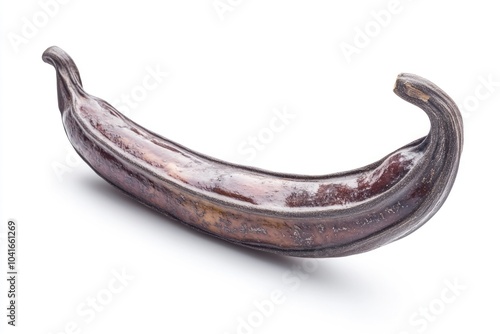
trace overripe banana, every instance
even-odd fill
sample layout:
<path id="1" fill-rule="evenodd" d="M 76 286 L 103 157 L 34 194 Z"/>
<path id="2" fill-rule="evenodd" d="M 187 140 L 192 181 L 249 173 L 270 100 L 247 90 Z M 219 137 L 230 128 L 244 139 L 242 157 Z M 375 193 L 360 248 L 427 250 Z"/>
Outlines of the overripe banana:
<path id="1" fill-rule="evenodd" d="M 448 95 L 432 83 L 416 75 L 402 74 L 398 76 L 394 90 L 397 95 L 425 111 L 430 119 L 431 128 L 428 135 L 401 148 L 372 164 L 352 171 L 320 176 L 309 176 L 277 173 L 228 163 L 198 153 L 149 131 L 127 118 L 106 102 L 84 92 L 78 70 L 72 59 L 59 47 L 50 47 L 43 53 L 43 60 L 56 68 L 58 103 L 66 133 L 75 150 L 97 174 L 138 201 L 196 229 L 236 244 L 274 253 L 303 257 L 332 257 L 350 255 L 371 250 L 408 235 L 428 221 L 442 205 L 450 192 L 456 176 L 463 143 L 462 119 L 457 107 Z"/>

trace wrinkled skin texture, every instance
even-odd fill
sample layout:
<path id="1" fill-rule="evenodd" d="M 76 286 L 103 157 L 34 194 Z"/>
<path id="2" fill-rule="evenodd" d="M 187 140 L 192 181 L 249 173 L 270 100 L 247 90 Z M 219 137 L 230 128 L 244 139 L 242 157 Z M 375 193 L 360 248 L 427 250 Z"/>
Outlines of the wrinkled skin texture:
<path id="1" fill-rule="evenodd" d="M 450 191 L 457 172 L 463 143 L 462 121 L 458 109 L 451 99 L 435 85 L 415 75 L 403 74 L 398 77 L 394 91 L 398 96 L 424 110 L 430 118 L 431 129 L 428 135 L 397 150 L 371 165 L 348 172 L 319 176 L 281 174 L 228 163 L 200 154 L 151 132 L 128 119 L 106 102 L 85 93 L 82 87 L 79 73 L 72 59 L 58 47 L 51 47 L 43 54 L 43 59 L 56 67 L 59 105 L 65 130 L 70 141 L 78 153 L 97 174 L 138 201 L 194 228 L 236 244 L 280 254 L 305 257 L 330 257 L 350 255 L 371 250 L 410 234 L 430 219 L 441 206 Z"/>

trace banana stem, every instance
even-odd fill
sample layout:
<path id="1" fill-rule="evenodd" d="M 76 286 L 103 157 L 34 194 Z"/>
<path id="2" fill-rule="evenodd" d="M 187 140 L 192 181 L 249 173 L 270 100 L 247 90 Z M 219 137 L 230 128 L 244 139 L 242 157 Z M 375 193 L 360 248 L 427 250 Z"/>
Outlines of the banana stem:
<path id="1" fill-rule="evenodd" d="M 55 67 L 57 78 L 57 85 L 58 105 L 61 113 L 72 107 L 72 103 L 76 98 L 76 94 L 83 92 L 82 84 L 79 72 L 74 62 L 67 53 L 57 46 L 52 46 L 45 51 L 42 56 L 43 61 Z"/>

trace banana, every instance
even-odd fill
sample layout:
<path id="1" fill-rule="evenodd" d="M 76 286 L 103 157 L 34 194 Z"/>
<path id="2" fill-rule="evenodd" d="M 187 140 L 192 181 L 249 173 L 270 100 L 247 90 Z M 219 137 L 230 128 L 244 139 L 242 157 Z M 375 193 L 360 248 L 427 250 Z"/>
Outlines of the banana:
<path id="1" fill-rule="evenodd" d="M 404 237 L 418 229 L 438 211 L 449 194 L 457 174 L 463 143 L 463 124 L 458 108 L 448 95 L 428 80 L 412 74 L 400 74 L 397 78 L 394 91 L 398 96 L 425 111 L 430 120 L 431 128 L 427 135 L 389 154 L 375 163 L 351 171 L 319 176 L 284 174 L 228 163 L 196 152 L 145 129 L 123 115 L 104 100 L 91 96 L 83 90 L 79 72 L 73 60 L 60 48 L 52 46 L 43 53 L 42 59 L 56 68 L 58 103 L 67 137 L 79 155 L 98 175 L 138 201 L 197 230 L 236 244 L 268 252 L 299 257 L 340 257 L 368 251 Z"/>

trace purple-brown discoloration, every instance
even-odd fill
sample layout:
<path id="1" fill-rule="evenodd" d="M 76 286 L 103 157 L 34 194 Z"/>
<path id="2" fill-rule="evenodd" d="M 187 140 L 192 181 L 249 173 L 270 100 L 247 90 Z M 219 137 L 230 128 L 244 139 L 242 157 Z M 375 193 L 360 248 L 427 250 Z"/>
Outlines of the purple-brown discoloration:
<path id="1" fill-rule="evenodd" d="M 204 232 L 237 244 L 286 255 L 319 257 L 349 255 L 373 249 L 411 233 L 431 217 L 443 202 L 455 177 L 462 144 L 461 118 L 450 99 L 439 89 L 423 79 L 413 76 L 400 76 L 395 93 L 425 110 L 431 119 L 431 131 L 429 135 L 394 152 L 376 163 L 354 171 L 322 176 L 305 176 L 274 173 L 226 163 L 195 152 L 155 134 L 132 122 L 105 102 L 86 94 L 82 89 L 78 72 L 71 59 L 59 48 L 48 48 L 43 57 L 57 68 L 59 103 L 66 132 L 71 143 L 84 160 L 103 178 L 139 201 Z"/>

